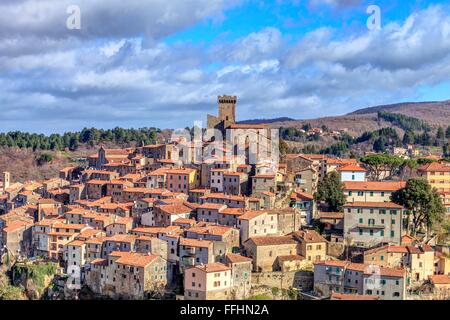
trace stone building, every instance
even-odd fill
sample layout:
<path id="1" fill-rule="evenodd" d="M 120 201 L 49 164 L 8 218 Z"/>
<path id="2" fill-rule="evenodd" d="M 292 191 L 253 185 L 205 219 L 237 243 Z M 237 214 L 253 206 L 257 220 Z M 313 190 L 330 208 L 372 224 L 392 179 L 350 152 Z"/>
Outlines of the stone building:
<path id="1" fill-rule="evenodd" d="M 400 244 L 402 236 L 404 232 L 403 223 L 403 207 L 391 202 L 355 202 L 344 205 L 344 238 L 350 238 L 354 245 L 365 247 L 372 247 L 379 243 Z"/>
<path id="2" fill-rule="evenodd" d="M 278 256 L 296 254 L 297 250 L 297 242 L 290 237 L 282 236 L 258 236 L 249 238 L 244 244 L 246 255 L 251 258 L 253 262 L 253 271 L 258 272 L 272 272 L 276 267 L 276 261 Z"/>

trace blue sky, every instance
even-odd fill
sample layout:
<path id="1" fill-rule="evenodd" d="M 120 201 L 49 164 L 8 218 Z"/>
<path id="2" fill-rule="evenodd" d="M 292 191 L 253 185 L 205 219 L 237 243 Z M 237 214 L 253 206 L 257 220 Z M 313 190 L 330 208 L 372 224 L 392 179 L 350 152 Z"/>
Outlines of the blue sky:
<path id="1" fill-rule="evenodd" d="M 344 114 L 361 107 L 398 102 L 450 99 L 450 11 L 446 1 L 282 0 L 111 0 L 107 1 L 91 0 L 17 0 L 0 2 L 0 62 L 0 131 L 20 130 L 46 133 L 79 130 L 87 125 L 104 128 L 157 126 L 163 129 L 190 126 L 196 121 L 205 121 L 206 113 L 216 112 L 216 96 L 224 94 L 239 95 L 238 117 L 242 119 L 286 116 L 301 119 Z M 69 30 L 65 27 L 67 6 L 77 4 L 81 12 L 81 30 Z M 381 30 L 369 30 L 366 25 L 368 6 L 373 4 L 381 8 Z"/>

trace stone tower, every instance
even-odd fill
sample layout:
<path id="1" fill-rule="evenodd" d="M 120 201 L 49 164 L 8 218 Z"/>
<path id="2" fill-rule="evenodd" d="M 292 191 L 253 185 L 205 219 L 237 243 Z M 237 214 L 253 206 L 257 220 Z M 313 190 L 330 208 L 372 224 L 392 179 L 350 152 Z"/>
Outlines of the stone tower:
<path id="1" fill-rule="evenodd" d="M 10 173 L 8 172 L 3 172 L 3 190 L 5 190 L 10 187 Z"/>
<path id="2" fill-rule="evenodd" d="M 218 116 L 208 115 L 207 120 L 208 128 L 215 128 L 223 131 L 224 130 L 231 125 L 236 123 L 236 110 L 237 96 L 228 96 L 224 95 L 218 97 Z"/>
<path id="3" fill-rule="evenodd" d="M 219 96 L 218 99 L 219 119 L 224 122 L 224 127 L 226 128 L 231 125 L 236 123 L 236 109 L 237 97 L 235 96 Z"/>

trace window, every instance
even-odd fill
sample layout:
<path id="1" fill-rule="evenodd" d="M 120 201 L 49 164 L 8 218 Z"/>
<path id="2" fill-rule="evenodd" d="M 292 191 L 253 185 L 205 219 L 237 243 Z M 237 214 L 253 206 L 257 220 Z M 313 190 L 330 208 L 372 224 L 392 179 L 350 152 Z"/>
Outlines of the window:
<path id="1" fill-rule="evenodd" d="M 391 237 L 395 237 L 395 231 L 391 231 Z"/>
<path id="2" fill-rule="evenodd" d="M 359 235 L 363 235 L 363 230 L 361 229 L 359 229 Z"/>
<path id="3" fill-rule="evenodd" d="M 374 232 L 371 228 L 369 231 L 370 236 L 373 236 L 374 234 Z"/>

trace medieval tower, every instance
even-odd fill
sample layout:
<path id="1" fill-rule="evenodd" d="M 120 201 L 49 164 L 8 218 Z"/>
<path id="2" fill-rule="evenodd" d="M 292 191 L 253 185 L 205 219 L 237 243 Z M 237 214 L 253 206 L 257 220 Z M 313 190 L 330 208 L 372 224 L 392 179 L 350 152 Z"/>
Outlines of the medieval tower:
<path id="1" fill-rule="evenodd" d="M 237 96 L 228 96 L 224 95 L 218 97 L 218 116 L 208 115 L 207 122 L 207 127 L 211 129 L 214 128 L 224 131 L 223 130 L 236 123 L 236 112 Z"/>

